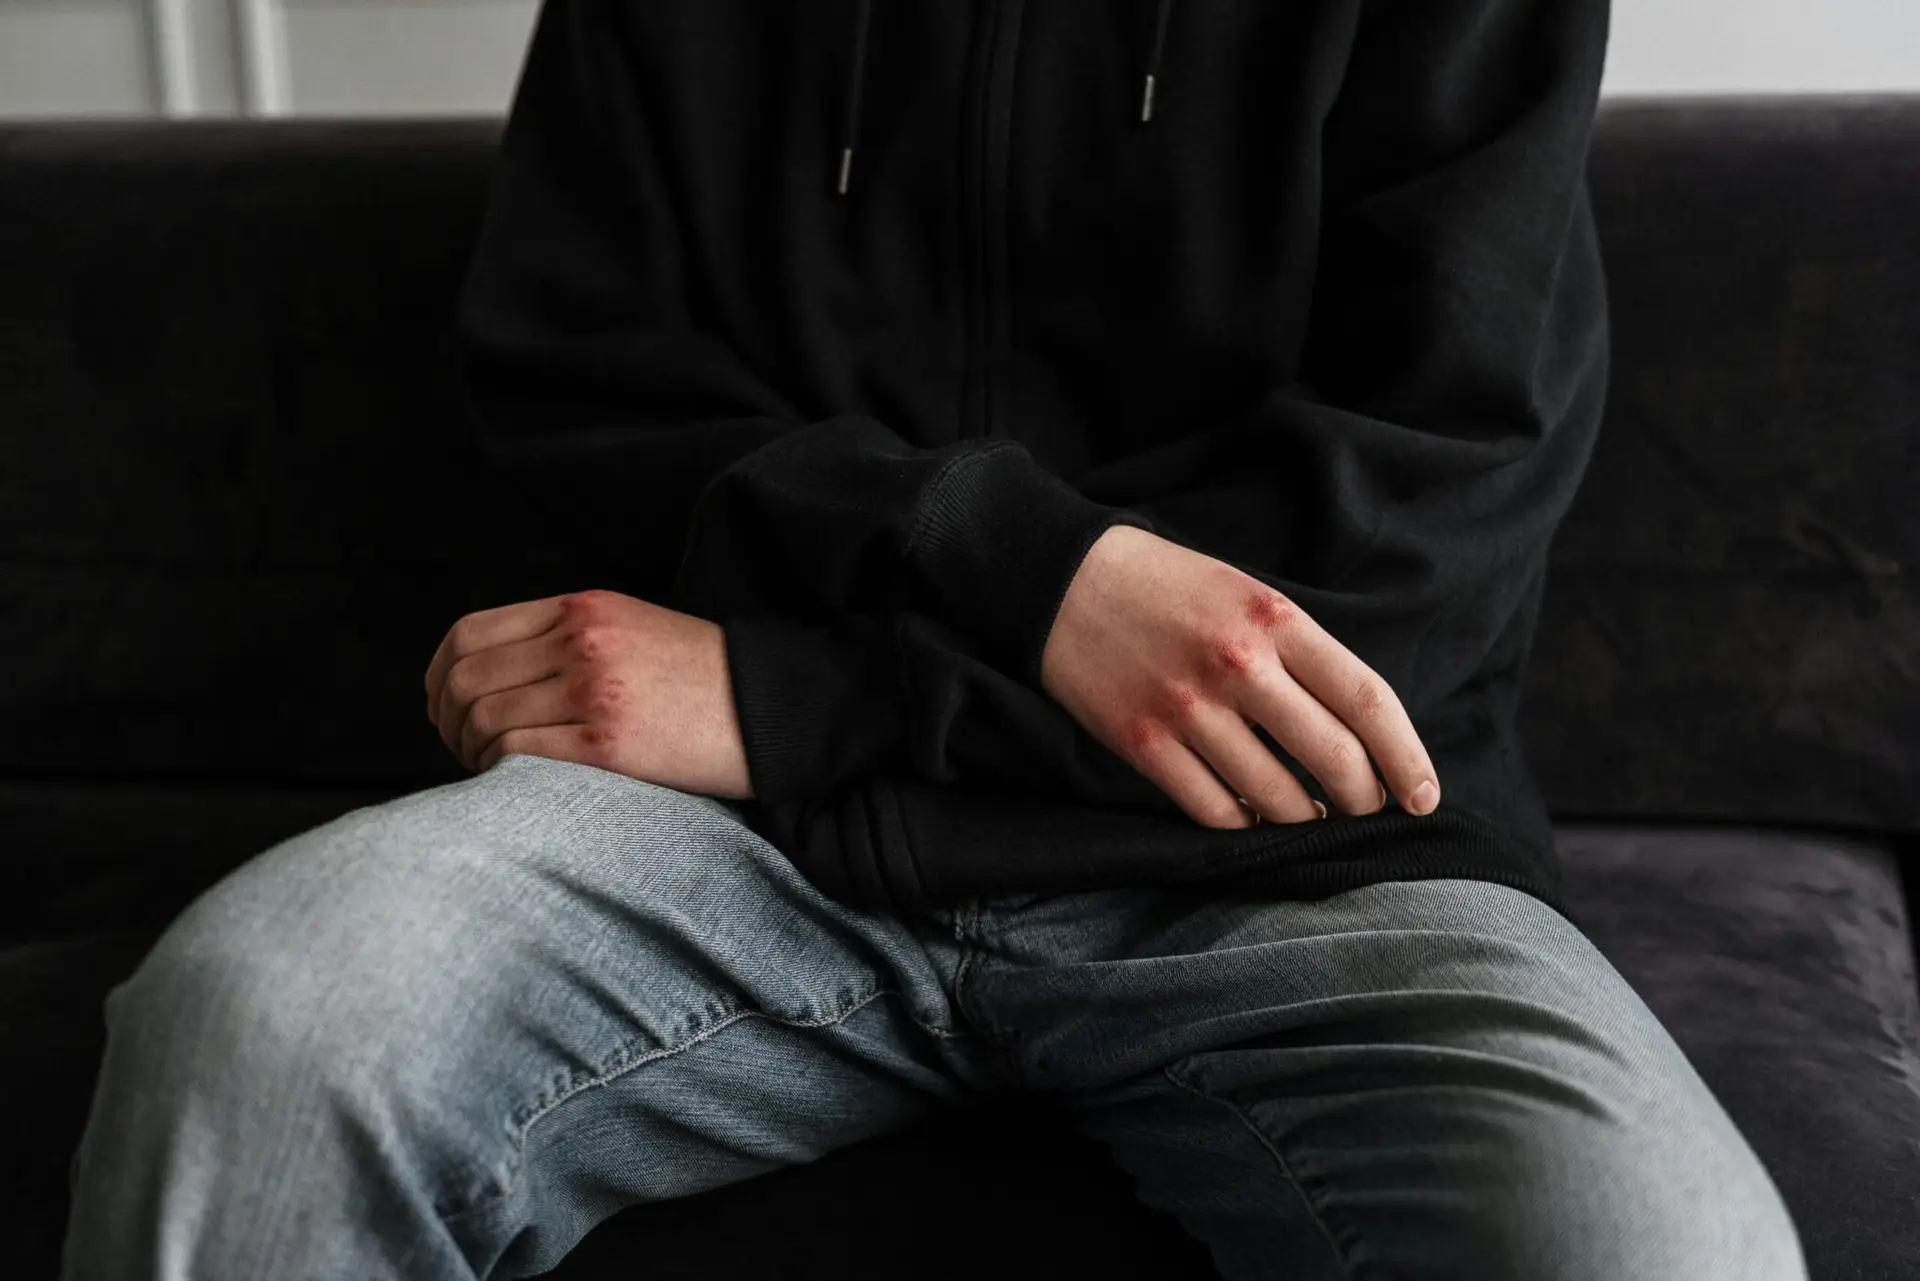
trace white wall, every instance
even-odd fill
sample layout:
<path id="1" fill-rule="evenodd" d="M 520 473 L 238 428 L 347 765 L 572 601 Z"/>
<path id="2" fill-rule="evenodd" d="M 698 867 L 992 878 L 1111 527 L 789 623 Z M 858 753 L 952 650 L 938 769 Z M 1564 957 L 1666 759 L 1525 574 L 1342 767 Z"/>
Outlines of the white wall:
<path id="1" fill-rule="evenodd" d="M 1760 92 L 1764 93 L 1920 91 L 1920 0 L 1615 0 L 1605 89 L 1612 94 Z"/>
<path id="2" fill-rule="evenodd" d="M 537 0 L 0 0 L 0 117 L 92 115 L 282 115 L 497 113 L 506 106 L 537 7 Z"/>
<path id="3" fill-rule="evenodd" d="M 0 115 L 493 113 L 505 108 L 538 0 L 0 0 Z M 1856 91 L 1920 91 L 1920 0 L 1616 0 L 1606 89 L 1613 94 Z"/>

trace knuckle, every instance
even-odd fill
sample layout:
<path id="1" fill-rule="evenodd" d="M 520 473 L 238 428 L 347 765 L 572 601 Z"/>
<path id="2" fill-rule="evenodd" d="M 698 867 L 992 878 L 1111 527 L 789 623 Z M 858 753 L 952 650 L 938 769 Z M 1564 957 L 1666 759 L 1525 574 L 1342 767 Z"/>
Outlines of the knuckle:
<path id="1" fill-rule="evenodd" d="M 1122 753 L 1131 761 L 1138 763 L 1147 759 L 1153 752 L 1164 736 L 1164 732 L 1156 719 L 1144 712 L 1130 716 L 1121 728 L 1119 736 Z"/>
<path id="2" fill-rule="evenodd" d="M 492 701 L 483 699 L 473 705 L 469 710 L 462 739 L 469 747 L 483 746 L 494 738 L 494 713 Z"/>
<path id="3" fill-rule="evenodd" d="M 1350 734 L 1340 730 L 1330 730 L 1325 733 L 1319 746 L 1319 763 L 1324 770 L 1336 776 L 1343 776 L 1351 773 L 1359 763 L 1360 750 Z"/>
<path id="4" fill-rule="evenodd" d="M 563 618 L 576 621 L 586 621 L 604 618 L 609 611 L 612 593 L 602 589 L 589 589 L 563 595 L 559 601 L 560 612 Z"/>
<path id="5" fill-rule="evenodd" d="M 615 736 L 611 730 L 605 727 L 588 725 L 582 728 L 579 735 L 580 758 L 583 763 L 605 768 L 609 766 L 614 754 Z"/>
<path id="6" fill-rule="evenodd" d="M 1250 819 L 1238 800 L 1232 797 L 1224 797 L 1216 800 L 1210 798 L 1201 808 L 1202 820 L 1205 825 L 1217 828 L 1237 828 L 1249 825 Z"/>
<path id="7" fill-rule="evenodd" d="M 1278 591 L 1264 587 L 1250 594 L 1245 605 L 1245 615 L 1252 625 L 1271 635 L 1292 630 L 1298 624 L 1300 616 L 1298 608 L 1288 597 Z"/>
<path id="8" fill-rule="evenodd" d="M 592 664 L 604 660 L 611 652 L 611 631 L 606 627 L 596 623 L 587 623 L 572 628 L 562 637 L 564 651 L 580 662 Z"/>
<path id="9" fill-rule="evenodd" d="M 529 736 L 527 730 L 515 729 L 500 735 L 494 742 L 494 753 L 496 758 L 510 754 L 528 754 Z"/>
<path id="10" fill-rule="evenodd" d="M 1381 718 L 1392 705 L 1393 696 L 1383 680 L 1370 675 L 1359 682 L 1352 693 L 1351 706 L 1356 716 L 1371 721 Z"/>
<path id="11" fill-rule="evenodd" d="M 1215 636 L 1206 643 L 1206 653 L 1209 664 L 1215 671 L 1228 676 L 1244 676 L 1253 669 L 1257 660 L 1258 650 L 1251 639 L 1241 634 Z"/>
<path id="12" fill-rule="evenodd" d="M 1177 682 L 1168 685 L 1163 693 L 1167 711 L 1167 719 L 1177 725 L 1190 726 L 1197 722 L 1201 714 L 1202 700 L 1198 691 L 1188 684 Z"/>
<path id="13" fill-rule="evenodd" d="M 1245 798 L 1259 813 L 1268 816 L 1278 816 L 1286 813 L 1294 800 L 1293 790 L 1277 779 L 1262 784 L 1255 789 L 1255 793 Z"/>
<path id="14" fill-rule="evenodd" d="M 455 653 L 466 653 L 475 645 L 477 625 L 473 615 L 469 614 L 456 621 L 449 630 L 448 635 L 450 646 Z"/>
<path id="15" fill-rule="evenodd" d="M 479 692 L 478 685 L 478 675 L 471 663 L 463 660 L 453 666 L 446 679 L 446 692 L 458 703 L 464 704 L 473 700 Z"/>
<path id="16" fill-rule="evenodd" d="M 575 682 L 571 690 L 572 702 L 577 713 L 588 718 L 608 718 L 618 713 L 627 703 L 625 685 L 616 678 L 604 675 L 593 675 Z"/>

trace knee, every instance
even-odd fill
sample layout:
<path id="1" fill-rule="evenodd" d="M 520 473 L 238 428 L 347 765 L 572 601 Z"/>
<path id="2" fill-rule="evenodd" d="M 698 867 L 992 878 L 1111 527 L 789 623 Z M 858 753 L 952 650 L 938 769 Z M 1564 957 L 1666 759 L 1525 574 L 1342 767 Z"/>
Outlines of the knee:
<path id="1" fill-rule="evenodd" d="M 1488 1276 L 1587 1278 L 1681 1276 L 1708 1281 L 1804 1281 L 1806 1273 L 1797 1233 L 1770 1175 L 1718 1107 L 1703 1099 L 1694 1115 L 1577 1125 L 1545 1125 L 1536 1133 L 1515 1139 L 1505 1173 L 1519 1199 L 1507 1199 L 1507 1221 L 1490 1226 L 1496 1252 L 1511 1265 Z"/>
<path id="2" fill-rule="evenodd" d="M 296 1093 L 345 1099 L 357 1081 L 405 1082 L 393 1065 L 411 1063 L 429 1076 L 436 1065 L 421 1061 L 443 1039 L 447 1011 L 461 1007 L 448 985 L 460 981 L 449 940 L 466 925 L 460 905 L 444 892 L 431 903 L 408 903 L 409 888 L 390 866 L 385 875 L 356 875 L 353 869 L 375 866 L 387 850 L 351 847 L 351 835 L 321 831 L 266 854 L 202 896 L 167 929 L 134 972 L 107 999 L 108 1057 L 102 1088 L 128 1084 L 170 1107 L 184 1093 L 292 1103 Z"/>

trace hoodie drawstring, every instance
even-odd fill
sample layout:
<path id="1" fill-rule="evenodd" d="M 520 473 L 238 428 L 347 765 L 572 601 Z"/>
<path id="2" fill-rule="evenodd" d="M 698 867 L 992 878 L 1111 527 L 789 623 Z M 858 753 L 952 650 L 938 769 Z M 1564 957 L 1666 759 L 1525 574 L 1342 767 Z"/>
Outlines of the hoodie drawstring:
<path id="1" fill-rule="evenodd" d="M 857 0 L 853 48 L 845 106 L 836 191 L 843 197 L 849 191 L 863 92 L 872 15 L 872 0 Z M 1156 91 L 1162 65 L 1173 0 L 1157 0 L 1155 18 L 1148 54 L 1140 111 L 1141 124 L 1152 123 Z"/>
<path id="2" fill-rule="evenodd" d="M 1156 87 L 1162 63 L 1173 0 L 1158 0 L 1155 22 L 1150 46 L 1142 97 L 1140 121 L 1144 124 L 1152 121 Z"/>
<path id="3" fill-rule="evenodd" d="M 837 190 L 842 197 L 848 193 L 860 111 L 871 23 L 871 0 L 858 0 L 853 54 L 843 127 Z"/>

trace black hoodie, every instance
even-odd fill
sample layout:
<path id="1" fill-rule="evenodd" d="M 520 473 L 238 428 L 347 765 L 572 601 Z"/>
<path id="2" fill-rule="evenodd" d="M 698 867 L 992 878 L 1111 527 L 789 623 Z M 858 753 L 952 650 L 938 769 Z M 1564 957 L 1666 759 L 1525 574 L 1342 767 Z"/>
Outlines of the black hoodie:
<path id="1" fill-rule="evenodd" d="M 819 886 L 853 904 L 900 912 L 969 897 L 1198 880 L 1280 896 L 1315 896 L 1389 878 L 1493 879 L 1557 901 L 1550 826 L 1515 739 L 1514 704 L 1542 587 L 1546 546 L 1580 483 L 1601 413 L 1607 361 L 1605 290 L 1583 175 L 1609 20 L 1601 0 L 546 0 L 518 90 L 459 320 L 478 429 L 553 519 L 589 514 L 633 568 L 619 587 L 722 624 L 755 795 L 749 818 Z M 1439 771 L 1442 808 L 1230 830 L 1201 827 L 1042 691 L 1039 660 L 1060 601 L 1092 542 L 1114 522 L 1132 524 L 1231 564 L 1284 592 L 1386 679 L 1404 702 Z"/>

